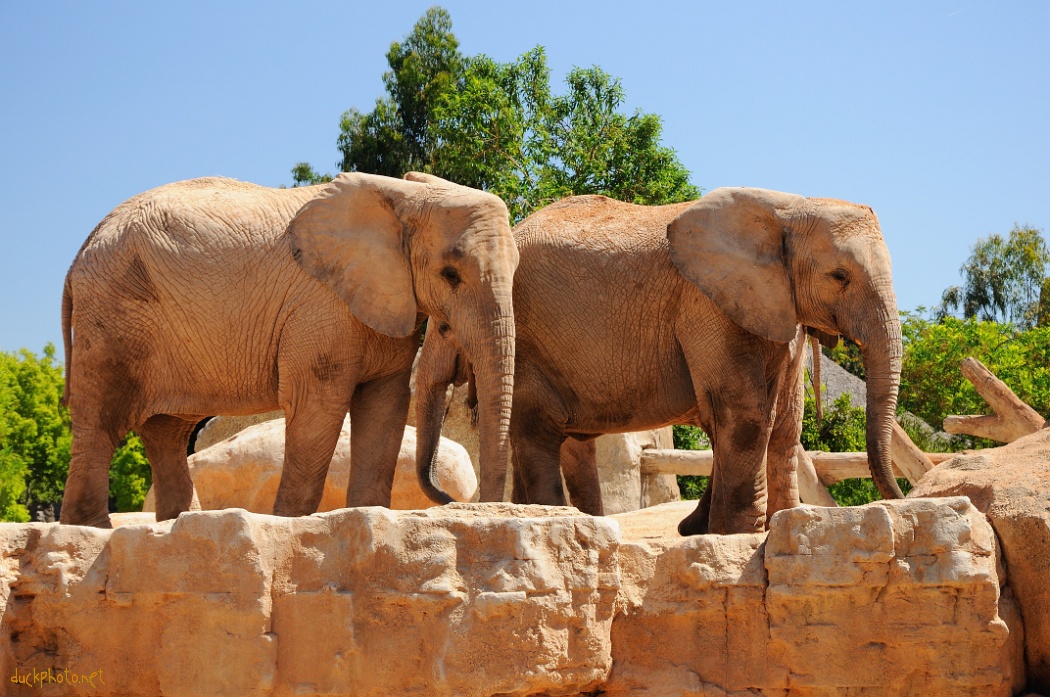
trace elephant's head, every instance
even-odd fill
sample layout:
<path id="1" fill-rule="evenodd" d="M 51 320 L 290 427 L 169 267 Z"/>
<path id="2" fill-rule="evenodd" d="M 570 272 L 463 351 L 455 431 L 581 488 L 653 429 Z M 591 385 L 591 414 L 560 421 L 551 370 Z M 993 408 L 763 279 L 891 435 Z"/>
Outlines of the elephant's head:
<path id="1" fill-rule="evenodd" d="M 891 264 L 875 213 L 868 207 L 835 200 L 811 198 L 754 188 L 723 188 L 713 191 L 678 216 L 667 228 L 672 259 L 683 276 L 701 289 L 733 321 L 747 331 L 779 343 L 792 341 L 799 323 L 831 337 L 845 336 L 860 345 L 867 375 L 867 443 L 869 468 L 883 498 L 898 498 L 903 496 L 891 472 L 890 445 L 901 368 L 902 342 L 899 315 L 891 281 Z"/>
<path id="2" fill-rule="evenodd" d="M 359 173 L 343 173 L 300 209 L 288 227 L 292 253 L 302 268 L 334 291 L 360 321 L 377 331 L 394 337 L 408 336 L 418 329 L 423 315 L 429 315 L 431 330 L 450 335 L 470 354 L 477 373 L 481 419 L 479 426 L 484 469 L 481 487 L 482 500 L 499 500 L 502 496 L 509 451 L 509 427 L 513 385 L 515 340 L 511 282 L 519 260 L 505 204 L 496 196 L 427 175 L 411 173 L 403 180 Z"/>

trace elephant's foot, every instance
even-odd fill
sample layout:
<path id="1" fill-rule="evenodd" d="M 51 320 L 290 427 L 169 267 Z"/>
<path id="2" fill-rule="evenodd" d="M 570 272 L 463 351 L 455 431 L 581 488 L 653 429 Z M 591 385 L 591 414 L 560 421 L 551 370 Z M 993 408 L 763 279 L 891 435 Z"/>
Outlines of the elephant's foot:
<path id="1" fill-rule="evenodd" d="M 60 518 L 60 523 L 64 525 L 74 525 L 107 529 L 112 529 L 112 524 L 109 517 L 108 512 L 86 516 L 71 514 L 67 516 L 63 508 Z"/>
<path id="2" fill-rule="evenodd" d="M 701 511 L 698 509 L 691 513 L 678 524 L 678 531 L 681 536 L 687 536 L 704 534 L 708 534 L 708 511 Z"/>

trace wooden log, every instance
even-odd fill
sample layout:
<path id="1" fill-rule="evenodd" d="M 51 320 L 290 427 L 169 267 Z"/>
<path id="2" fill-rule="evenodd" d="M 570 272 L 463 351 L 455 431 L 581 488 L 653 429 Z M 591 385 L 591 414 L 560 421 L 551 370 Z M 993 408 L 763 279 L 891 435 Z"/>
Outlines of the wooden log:
<path id="1" fill-rule="evenodd" d="M 644 449 L 641 455 L 641 468 L 643 473 L 710 476 L 713 459 L 712 450 L 695 451 L 666 449 Z M 813 463 L 815 471 L 821 483 L 827 485 L 851 478 L 870 478 L 866 452 L 831 453 L 819 451 L 808 451 L 807 454 Z M 925 453 L 934 466 L 963 453 Z M 895 476 L 905 476 L 902 472 L 894 467 Z"/>
<path id="2" fill-rule="evenodd" d="M 903 474 L 912 485 L 916 484 L 928 470 L 932 469 L 934 464 L 913 442 L 900 425 L 895 420 L 892 425 L 893 429 L 891 440 L 891 459 L 895 469 Z"/>
<path id="3" fill-rule="evenodd" d="M 970 435 L 1005 442 L 1010 442 L 1046 427 L 1049 423 L 1031 407 L 1019 399 L 1013 391 L 975 358 L 970 357 L 962 360 L 961 371 L 992 409 L 993 415 L 948 416 L 944 421 L 944 429 L 949 433 Z"/>
<path id="4" fill-rule="evenodd" d="M 647 449 L 642 450 L 640 458 L 640 467 L 643 474 L 670 474 L 690 476 L 711 476 L 714 451 L 708 450 Z"/>
<path id="5" fill-rule="evenodd" d="M 828 491 L 818 476 L 813 461 L 801 446 L 796 446 L 797 472 L 798 487 L 800 500 L 804 503 L 812 505 L 831 507 L 837 507 L 838 505 Z"/>

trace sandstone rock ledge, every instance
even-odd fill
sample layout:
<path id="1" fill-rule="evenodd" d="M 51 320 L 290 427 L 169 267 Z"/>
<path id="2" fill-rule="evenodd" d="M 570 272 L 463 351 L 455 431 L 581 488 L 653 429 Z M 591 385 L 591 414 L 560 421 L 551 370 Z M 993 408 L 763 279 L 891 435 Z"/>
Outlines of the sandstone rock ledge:
<path id="1" fill-rule="evenodd" d="M 668 504 L 624 520 L 585 517 L 570 509 L 502 504 L 458 504 L 421 511 L 352 508 L 294 520 L 234 510 L 185 513 L 173 522 L 126 526 L 111 531 L 43 524 L 0 524 L 0 674 L 5 694 L 164 695 L 505 695 L 598 693 L 613 695 L 1011 695 L 1023 682 L 1019 617 L 997 583 L 995 539 L 986 520 L 963 498 L 894 502 L 853 509 L 797 509 L 776 515 L 769 536 L 674 538 L 658 538 L 638 515 L 679 517 L 682 504 Z M 94 684 L 11 684 L 12 676 L 45 675 L 100 673 Z"/>

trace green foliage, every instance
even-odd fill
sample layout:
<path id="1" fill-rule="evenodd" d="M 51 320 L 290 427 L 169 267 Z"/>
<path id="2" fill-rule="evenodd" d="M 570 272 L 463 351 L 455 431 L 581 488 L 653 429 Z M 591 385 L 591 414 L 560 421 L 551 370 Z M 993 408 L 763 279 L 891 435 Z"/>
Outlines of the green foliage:
<path id="1" fill-rule="evenodd" d="M 830 407 L 824 409 L 822 421 L 818 424 L 815 411 L 816 404 L 807 378 L 807 388 L 804 401 L 803 431 L 799 439 L 806 450 L 818 450 L 828 452 L 862 452 L 866 450 L 866 414 L 864 408 L 853 405 L 850 396 L 845 393 L 839 396 Z M 862 505 L 881 498 L 872 479 L 868 478 L 846 479 L 828 487 L 829 492 L 840 506 Z M 910 483 L 905 479 L 897 479 L 898 483 L 904 493 L 910 490 Z"/>
<path id="2" fill-rule="evenodd" d="M 0 352 L 0 520 L 22 522 L 30 520 L 30 511 L 61 501 L 70 460 L 71 435 L 69 412 L 60 402 L 63 389 L 63 369 L 56 359 L 56 348 L 48 343 L 39 357 L 26 349 L 13 353 Z M 110 472 L 111 494 L 119 511 L 139 510 L 152 480 L 141 441 L 130 433 L 114 456 Z"/>
<path id="3" fill-rule="evenodd" d="M 334 178 L 329 173 L 321 174 L 314 170 L 310 164 L 306 162 L 300 162 L 292 168 L 293 183 L 293 187 L 307 186 L 329 182 Z"/>
<path id="4" fill-rule="evenodd" d="M 68 467 L 71 442 L 68 411 L 60 404 L 63 387 L 62 367 L 55 362 L 55 347 L 48 343 L 40 358 L 24 348 L 17 353 L 0 352 L 0 515 L 4 520 L 21 521 L 28 520 L 30 507 L 57 500 L 61 496 Z"/>
<path id="5" fill-rule="evenodd" d="M 662 126 L 658 116 L 639 112 L 629 116 L 619 112 L 625 98 L 620 81 L 597 68 L 575 68 L 566 79 L 567 94 L 553 95 L 545 53 L 540 46 L 507 64 L 483 55 L 464 57 L 459 51 L 447 11 L 436 6 L 427 11 L 403 42 L 393 44 L 386 56 L 390 69 L 383 77 L 387 93 L 368 114 L 352 108 L 342 115 L 338 143 L 343 171 L 362 171 L 398 177 L 411 170 L 426 171 L 467 186 L 489 191 L 505 199 L 514 222 L 552 201 L 574 194 L 602 194 L 625 201 L 654 204 L 696 199 L 700 194 L 673 151 L 659 144 Z M 314 169 L 300 162 L 305 182 Z"/>
<path id="6" fill-rule="evenodd" d="M 682 450 L 706 450 L 711 448 L 709 437 L 698 427 L 686 425 L 676 425 L 672 426 L 674 448 Z M 685 500 L 699 500 L 709 483 L 709 477 L 704 476 L 678 475 L 677 480 L 681 497 Z"/>
<path id="7" fill-rule="evenodd" d="M 500 63 L 484 55 L 469 59 L 457 89 L 444 95 L 436 112 L 439 143 L 432 169 L 438 175 L 466 185 L 491 191 L 505 200 L 515 221 L 560 198 L 581 194 L 600 194 L 639 204 L 660 204 L 699 198 L 700 191 L 688 183 L 688 174 L 671 149 L 659 145 L 662 126 L 658 116 L 637 112 L 630 117 L 618 111 L 625 97 L 620 81 L 596 67 L 573 69 L 566 79 L 568 94 L 553 96 L 545 52 L 539 46 L 512 63 Z"/>
<path id="8" fill-rule="evenodd" d="M 911 313 L 903 313 L 904 352 L 899 405 L 937 428 L 947 415 L 979 414 L 989 412 L 989 407 L 960 372 L 961 360 L 970 356 L 977 358 L 1013 390 L 1020 399 L 1044 416 L 1050 414 L 1050 326 L 1038 327 L 1022 331 L 1012 325 L 971 319 L 944 318 L 941 322 L 931 322 Z"/>
<path id="9" fill-rule="evenodd" d="M 340 166 L 343 171 L 359 171 L 398 177 L 411 170 L 429 171 L 428 166 L 433 160 L 436 137 L 431 130 L 435 110 L 444 95 L 454 88 L 464 60 L 458 49 L 458 42 L 451 30 L 451 19 L 447 11 L 439 7 L 431 7 L 419 21 L 403 43 L 392 43 L 386 58 L 391 69 L 382 76 L 388 95 L 380 98 L 371 112 L 363 113 L 353 107 L 341 117 L 338 147 L 342 154 Z"/>
<path id="10" fill-rule="evenodd" d="M 834 349 L 822 348 L 823 354 L 831 359 L 837 364 L 855 376 L 861 379 L 866 379 L 866 373 L 861 354 L 860 348 L 856 343 L 844 337 Z"/>
<path id="11" fill-rule="evenodd" d="M 152 481 L 151 472 L 142 441 L 135 433 L 129 433 L 113 456 L 110 471 L 110 495 L 115 504 L 116 511 L 121 512 L 140 511 Z"/>
<path id="12" fill-rule="evenodd" d="M 1047 268 L 1050 263 L 1050 251 L 1040 231 L 1030 227 L 1015 225 L 1007 239 L 995 234 L 977 241 L 968 260 L 960 269 L 964 285 L 950 287 L 944 291 L 938 317 L 943 318 L 961 308 L 964 317 L 992 321 L 1012 323 L 1022 330 L 1036 326 L 1038 319 L 1050 315 L 1050 291 L 1042 292 L 1047 283 Z"/>
<path id="13" fill-rule="evenodd" d="M 866 418 L 864 408 L 853 406 L 849 393 L 842 393 L 830 407 L 824 410 L 822 421 L 818 424 L 815 411 L 816 402 L 807 383 L 801 442 L 805 450 L 818 450 L 830 452 L 856 452 L 866 450 Z"/>
<path id="14" fill-rule="evenodd" d="M 711 448 L 710 440 L 704 431 L 697 427 L 688 425 L 675 425 L 672 427 L 674 448 L 682 450 L 706 450 Z"/>

